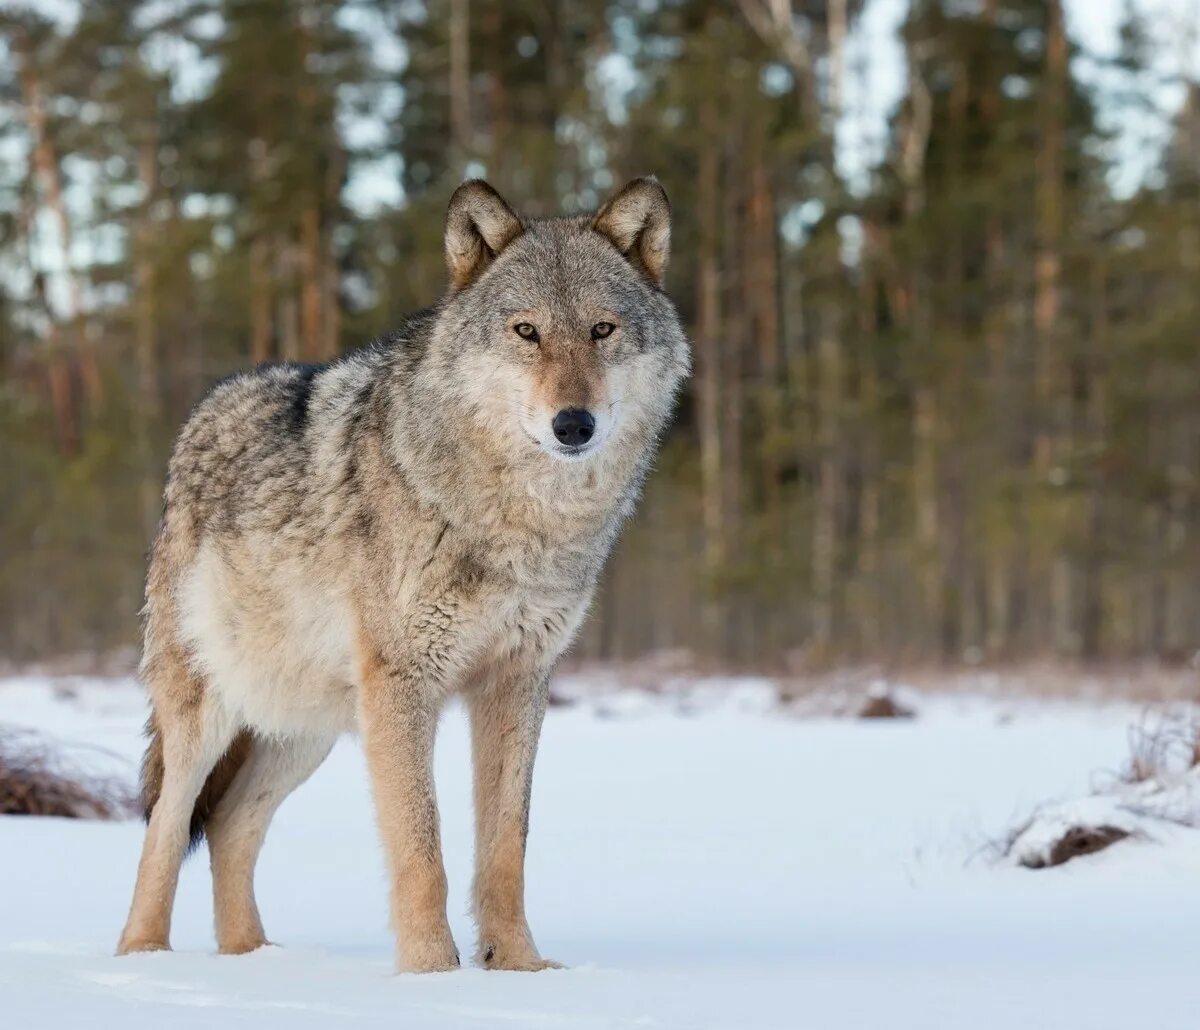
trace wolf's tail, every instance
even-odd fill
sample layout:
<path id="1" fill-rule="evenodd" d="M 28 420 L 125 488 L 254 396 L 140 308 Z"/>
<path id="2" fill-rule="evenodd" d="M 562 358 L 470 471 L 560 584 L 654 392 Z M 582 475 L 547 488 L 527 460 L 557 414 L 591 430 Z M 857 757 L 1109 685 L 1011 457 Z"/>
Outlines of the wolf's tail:
<path id="1" fill-rule="evenodd" d="M 189 825 L 188 852 L 195 848 L 203 837 L 206 823 L 238 772 L 249 756 L 253 743 L 253 737 L 249 731 L 243 729 L 238 733 L 225 752 L 209 772 L 194 805 Z M 144 819 L 148 822 L 161 793 L 164 775 L 164 756 L 162 736 L 154 714 L 150 715 L 146 727 L 148 744 L 141 767 L 141 795 Z"/>

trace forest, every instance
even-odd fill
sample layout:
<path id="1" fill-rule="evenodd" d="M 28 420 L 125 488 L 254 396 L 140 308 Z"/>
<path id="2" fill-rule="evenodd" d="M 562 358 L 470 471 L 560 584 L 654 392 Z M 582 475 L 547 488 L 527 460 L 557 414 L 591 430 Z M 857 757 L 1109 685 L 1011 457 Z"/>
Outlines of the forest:
<path id="1" fill-rule="evenodd" d="M 0 654 L 13 662 L 110 651 L 137 643 L 145 553 L 158 517 L 172 435 L 208 386 L 233 370 L 269 360 L 323 361 L 381 335 L 444 290 L 441 228 L 447 197 L 465 176 L 484 176 L 528 216 L 592 210 L 628 176 L 656 173 L 675 212 L 668 289 L 692 334 L 696 368 L 639 509 L 610 565 L 576 657 L 623 661 L 670 650 L 716 667 L 774 670 L 860 661 L 982 663 L 1191 659 L 1200 635 L 1200 64 L 1171 58 L 1198 26 L 1166 25 L 1128 3 L 1114 54 L 1089 53 L 1073 34 L 1065 0 L 910 0 L 898 32 L 904 82 L 869 161 L 850 168 L 838 145 L 856 75 L 850 47 L 871 0 L 542 0 L 511 4 L 476 0 L 88 0 L 53 12 L 5 4 L 0 16 Z M 1162 145 L 1145 144 L 1136 183 L 1121 172 L 1129 126 L 1163 124 Z"/>

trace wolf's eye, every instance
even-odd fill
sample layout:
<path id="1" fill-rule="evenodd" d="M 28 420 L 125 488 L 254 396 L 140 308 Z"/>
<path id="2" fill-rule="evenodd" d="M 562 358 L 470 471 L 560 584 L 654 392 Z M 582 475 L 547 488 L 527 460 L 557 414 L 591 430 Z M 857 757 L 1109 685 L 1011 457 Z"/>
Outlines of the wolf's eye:
<path id="1" fill-rule="evenodd" d="M 523 339 L 533 342 L 539 342 L 539 336 L 536 327 L 529 323 L 523 322 L 517 324 L 513 327 L 515 332 Z"/>
<path id="2" fill-rule="evenodd" d="M 609 322 L 599 322 L 592 327 L 591 334 L 593 340 L 598 340 L 603 339 L 611 335 L 616 328 L 614 324 Z"/>

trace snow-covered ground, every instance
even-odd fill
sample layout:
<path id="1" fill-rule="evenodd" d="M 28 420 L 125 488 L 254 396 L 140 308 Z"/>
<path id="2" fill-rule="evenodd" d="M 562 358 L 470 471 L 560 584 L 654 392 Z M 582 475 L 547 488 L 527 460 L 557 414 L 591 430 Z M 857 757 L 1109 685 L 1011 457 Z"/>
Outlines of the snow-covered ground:
<path id="1" fill-rule="evenodd" d="M 571 968 L 531 975 L 474 970 L 419 977 L 393 975 L 383 872 L 358 743 L 346 740 L 276 818 L 259 868 L 258 893 L 267 933 L 283 946 L 236 958 L 215 956 L 204 854 L 185 865 L 173 933 L 174 952 L 115 959 L 111 954 L 129 899 L 142 830 L 141 825 L 0 817 L 0 1027 L 276 1026 L 598 1028 L 838 1028 L 1168 1030 L 1200 1026 L 1200 832 L 1175 829 L 1049 870 L 1031 871 L 987 859 L 985 848 L 1047 799 L 1085 793 L 1098 770 L 1116 770 L 1125 759 L 1132 708 L 924 701 L 916 720 L 871 722 L 767 714 L 762 696 L 747 686 L 722 705 L 711 690 L 684 714 L 665 702 L 582 704 L 550 710 L 538 763 L 528 870 L 529 916 L 541 950 Z M 134 766 L 144 714 L 142 695 L 128 682 L 79 683 L 74 698 L 59 697 L 43 680 L 0 680 L 0 722 L 44 729 L 57 739 L 106 747 Z M 466 901 L 471 859 L 468 750 L 463 716 L 455 709 L 445 717 L 436 758 L 454 928 L 464 955 L 473 943 Z"/>

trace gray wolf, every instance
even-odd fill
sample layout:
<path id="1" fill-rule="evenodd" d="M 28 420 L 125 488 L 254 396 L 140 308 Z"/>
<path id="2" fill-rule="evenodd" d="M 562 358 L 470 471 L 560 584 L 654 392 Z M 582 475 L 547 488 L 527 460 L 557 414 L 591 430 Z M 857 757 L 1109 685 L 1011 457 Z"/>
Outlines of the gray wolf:
<path id="1" fill-rule="evenodd" d="M 141 674 L 153 703 L 142 783 L 148 822 L 132 905 L 117 953 L 166 949 L 178 872 L 189 843 L 207 836 L 213 874 L 216 936 L 221 953 L 243 953 L 266 943 L 253 892 L 253 870 L 270 821 L 283 799 L 316 770 L 340 733 L 361 729 L 391 884 L 391 913 L 401 971 L 442 971 L 460 964 L 449 926 L 431 759 L 438 713 L 451 695 L 462 696 L 471 725 L 475 784 L 477 961 L 489 969 L 537 970 L 554 964 L 540 957 L 524 915 L 524 865 L 532 773 L 551 671 L 579 626 L 622 523 L 630 513 L 690 362 L 686 335 L 662 287 L 669 249 L 669 204 L 661 185 L 647 177 L 627 184 L 593 216 L 524 221 L 486 182 L 466 181 L 451 197 L 443 239 L 450 283 L 442 299 L 381 341 L 322 366 L 275 365 L 238 375 L 216 386 L 182 427 L 169 464 L 164 513 L 148 567 Z"/>

